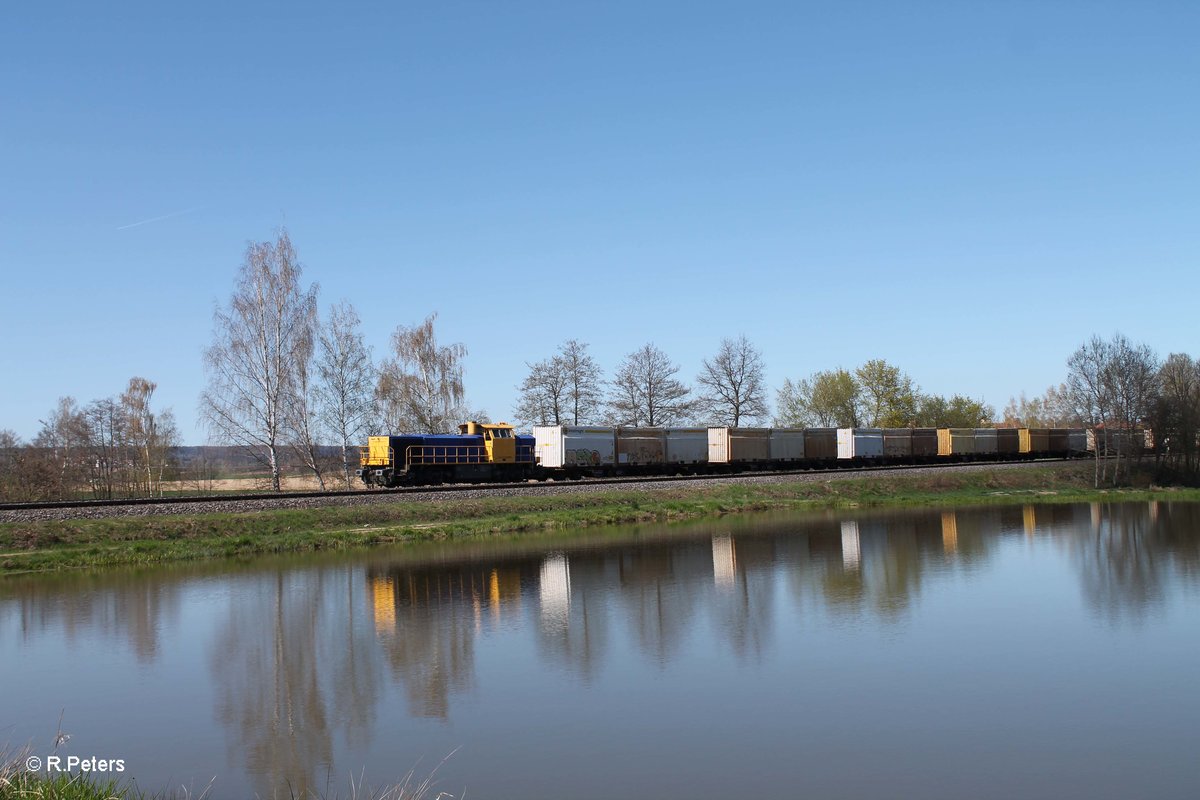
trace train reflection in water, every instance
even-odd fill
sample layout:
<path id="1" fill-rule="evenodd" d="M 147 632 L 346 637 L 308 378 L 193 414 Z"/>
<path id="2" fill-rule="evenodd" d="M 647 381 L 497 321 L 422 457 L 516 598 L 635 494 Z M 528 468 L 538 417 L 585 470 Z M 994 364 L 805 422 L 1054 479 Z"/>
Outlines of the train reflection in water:
<path id="1" fill-rule="evenodd" d="M 834 680 L 838 672 L 815 669 L 821 648 L 842 646 L 859 631 L 900 643 L 954 602 L 964 631 L 1004 624 L 1013 614 L 1003 599 L 1031 591 L 1024 572 L 1029 564 L 1063 564 L 1048 577 L 1075 583 L 1084 613 L 1110 627 L 1105 635 L 1154 630 L 1163 609 L 1193 601 L 1200 584 L 1200 505 L 1164 504 L 1089 504 L 727 520 L 682 528 L 646 528 L 461 544 L 431 544 L 390 551 L 53 576 L 13 576 L 0 583 L 0 644 L 21 656 L 5 662 L 6 678 L 28 690 L 7 698 L 15 741 L 25 741 L 65 707 L 76 741 L 95 741 L 119 718 L 129 747 L 137 749 L 150 783 L 229 763 L 222 777 L 223 796 L 269 795 L 324 787 L 329 771 L 367 764 L 374 741 L 400 752 L 441 756 L 467 741 L 474 757 L 519 732 L 509 724 L 514 710 L 564 702 L 594 721 L 606 713 L 584 702 L 610 703 L 630 686 L 652 693 L 693 680 L 710 682 L 719 667 L 728 697 L 750 698 L 772 675 L 785 675 L 789 692 L 808 679 Z M 202 755 L 179 750 L 157 711 L 167 703 L 197 729 Z M 181 674 L 196 691 L 142 703 L 147 683 L 176 686 Z M 971 605 L 998 575 L 1011 584 L 991 587 L 997 602 Z M 87 671 L 63 663 L 63 651 L 77 652 Z M 391 775 L 395 762 L 371 762 L 374 775 Z M 70 670 L 73 695 L 52 678 Z M 533 738 L 522 742 L 533 751 L 546 742 Z"/>

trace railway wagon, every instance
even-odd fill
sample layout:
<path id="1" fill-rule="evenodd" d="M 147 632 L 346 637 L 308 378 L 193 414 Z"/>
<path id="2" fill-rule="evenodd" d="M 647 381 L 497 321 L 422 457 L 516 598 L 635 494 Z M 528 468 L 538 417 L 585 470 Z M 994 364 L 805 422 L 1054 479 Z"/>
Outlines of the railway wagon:
<path id="1" fill-rule="evenodd" d="M 815 464 L 831 464 L 836 462 L 838 454 L 837 449 L 837 428 L 832 428 L 804 428 L 805 456 L 806 460 Z"/>
<path id="2" fill-rule="evenodd" d="M 912 433 L 913 439 L 912 443 L 913 457 L 920 460 L 931 460 L 936 458 L 938 454 L 938 436 L 936 428 L 913 428 Z"/>
<path id="3" fill-rule="evenodd" d="M 975 440 L 975 430 L 971 428 L 942 428 L 937 430 L 938 440 L 938 455 L 944 457 L 956 456 L 961 457 L 974 455 L 976 451 Z"/>
<path id="4" fill-rule="evenodd" d="M 794 462 L 806 460 L 806 434 L 804 429 L 788 428 L 769 429 L 768 457 L 772 462 Z"/>
<path id="5" fill-rule="evenodd" d="M 708 432 L 709 449 L 708 458 L 710 464 L 729 464 L 767 462 L 769 458 L 770 446 L 770 430 L 766 428 L 747 428 L 709 427 Z"/>
<path id="6" fill-rule="evenodd" d="M 975 453 L 982 458 L 990 458 L 996 455 L 998 451 L 998 437 L 996 428 L 974 428 L 975 440 Z"/>
<path id="7" fill-rule="evenodd" d="M 882 432 L 883 440 L 883 455 L 888 458 L 907 459 L 913 455 L 913 430 L 909 428 L 883 428 Z"/>
<path id="8" fill-rule="evenodd" d="M 884 438 L 883 429 L 877 428 L 838 428 L 837 433 L 838 460 L 870 461 L 879 460 L 884 457 Z"/>
<path id="9" fill-rule="evenodd" d="M 488 424 L 469 422 L 459 426 L 460 434 L 413 434 L 393 436 L 370 436 L 366 447 L 361 448 L 359 476 L 365 484 L 388 487 L 441 483 L 519 480 L 533 475 L 535 467 L 534 437 L 518 435 L 508 423 Z"/>

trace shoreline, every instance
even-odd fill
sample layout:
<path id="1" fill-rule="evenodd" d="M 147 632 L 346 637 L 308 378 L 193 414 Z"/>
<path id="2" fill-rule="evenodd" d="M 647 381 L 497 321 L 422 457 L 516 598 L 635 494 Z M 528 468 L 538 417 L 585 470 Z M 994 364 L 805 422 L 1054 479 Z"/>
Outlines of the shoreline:
<path id="1" fill-rule="evenodd" d="M 806 480 L 639 489 L 584 490 L 547 495 L 465 499 L 459 502 L 415 502 L 195 514 L 0 523 L 0 575 L 6 575 L 204 559 L 245 558 L 258 555 L 343 550 L 420 541 L 444 541 L 618 524 L 679 521 L 759 512 L 834 509 L 1163 500 L 1200 501 L 1200 490 L 1167 488 L 1093 489 L 1091 468 L 1076 463 L 1014 470 L 994 469 L 919 475 L 890 474 Z"/>

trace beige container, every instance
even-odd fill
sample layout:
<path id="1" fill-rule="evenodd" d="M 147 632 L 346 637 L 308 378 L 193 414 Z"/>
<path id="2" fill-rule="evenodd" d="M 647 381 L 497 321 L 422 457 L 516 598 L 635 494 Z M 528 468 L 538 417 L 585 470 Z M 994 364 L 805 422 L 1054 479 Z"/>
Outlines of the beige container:
<path id="1" fill-rule="evenodd" d="M 769 430 L 768 456 L 771 461 L 797 461 L 805 459 L 805 431 L 801 429 L 787 429 L 779 428 Z"/>
<path id="2" fill-rule="evenodd" d="M 978 428 L 974 430 L 975 438 L 975 452 L 978 454 L 996 454 L 998 451 L 998 437 L 996 429 L 992 428 Z"/>
<path id="3" fill-rule="evenodd" d="M 708 428 L 709 463 L 727 463 L 761 461 L 766 461 L 769 453 L 769 428 Z"/>
<path id="4" fill-rule="evenodd" d="M 934 456 L 938 455 L 939 449 L 937 428 L 916 428 L 912 430 L 912 455 L 915 457 Z"/>
<path id="5" fill-rule="evenodd" d="M 649 465 L 666 463 L 666 430 L 661 428 L 626 428 L 616 429 L 616 449 L 617 465 L 622 466 Z"/>
<path id="6" fill-rule="evenodd" d="M 884 428 L 882 432 L 883 436 L 883 453 L 885 457 L 894 458 L 905 458 L 913 456 L 913 430 L 908 428 Z"/>
<path id="7" fill-rule="evenodd" d="M 805 458 L 811 460 L 832 460 L 837 458 L 837 428 L 808 428 L 804 430 L 805 438 Z"/>
<path id="8" fill-rule="evenodd" d="M 973 454 L 975 450 L 975 430 L 970 428 L 949 428 L 945 429 L 938 429 L 938 456 L 944 456 Z"/>

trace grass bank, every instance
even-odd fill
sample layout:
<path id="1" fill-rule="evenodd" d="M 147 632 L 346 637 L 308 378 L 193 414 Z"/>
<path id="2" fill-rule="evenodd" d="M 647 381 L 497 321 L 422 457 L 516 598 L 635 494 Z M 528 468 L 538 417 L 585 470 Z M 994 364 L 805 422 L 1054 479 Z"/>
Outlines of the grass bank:
<path id="1" fill-rule="evenodd" d="M 680 520 L 748 512 L 890 506 L 964 505 L 1161 499 L 1200 500 L 1200 491 L 1147 488 L 1100 491 L 1091 488 L 1092 468 L 1078 463 L 1038 467 L 914 474 L 892 473 L 775 483 L 745 483 L 698 486 L 681 483 L 665 489 L 628 489 L 429 503 L 385 502 L 358 506 L 279 510 L 237 514 L 135 517 L 0 524 L 0 574 L 208 558 L 244 557 L 261 554 L 344 549 L 412 541 L 484 536 L 612 524 Z"/>

